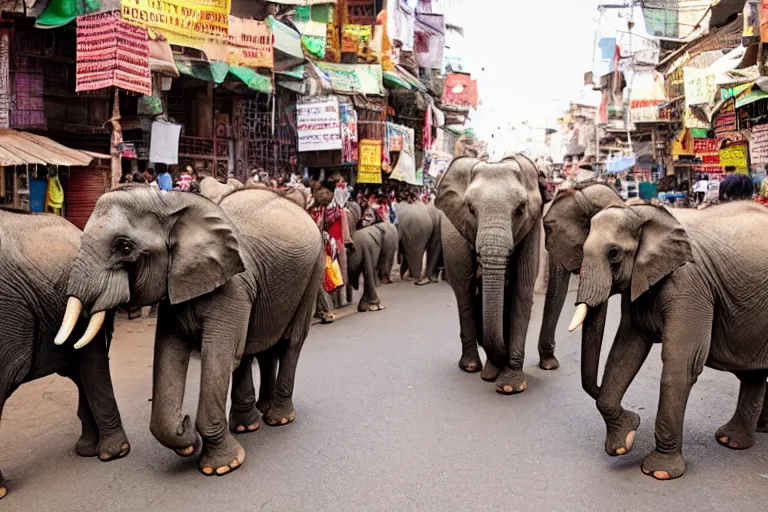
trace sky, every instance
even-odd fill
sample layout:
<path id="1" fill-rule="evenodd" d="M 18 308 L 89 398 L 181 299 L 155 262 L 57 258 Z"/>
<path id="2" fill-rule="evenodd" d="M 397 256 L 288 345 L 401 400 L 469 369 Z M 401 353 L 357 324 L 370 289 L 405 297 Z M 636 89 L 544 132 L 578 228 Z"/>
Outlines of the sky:
<path id="1" fill-rule="evenodd" d="M 510 137 L 510 123 L 520 132 L 521 122 L 526 121 L 532 128 L 555 127 L 557 116 L 565 110 L 571 101 L 576 102 L 585 99 L 594 104 L 594 94 L 589 98 L 582 98 L 584 73 L 592 69 L 592 52 L 598 16 L 598 0 L 441 0 L 447 22 L 462 26 L 465 31 L 464 38 L 452 35 L 446 37 L 446 56 L 458 54 L 462 59 L 465 71 L 470 71 L 477 80 L 482 105 L 471 116 L 471 124 L 480 138 L 489 142 L 489 152 L 501 155 L 513 141 Z"/>

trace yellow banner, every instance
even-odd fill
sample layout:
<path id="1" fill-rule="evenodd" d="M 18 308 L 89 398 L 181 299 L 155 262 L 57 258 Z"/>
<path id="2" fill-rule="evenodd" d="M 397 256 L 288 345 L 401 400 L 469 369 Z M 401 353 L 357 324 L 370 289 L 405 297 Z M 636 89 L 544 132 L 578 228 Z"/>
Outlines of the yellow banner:
<path id="1" fill-rule="evenodd" d="M 174 34 L 196 39 L 215 39 L 227 41 L 228 37 L 228 20 L 231 0 L 121 0 L 121 14 L 122 20 L 130 24 L 160 30 L 172 44 L 176 44 L 169 35 Z"/>
<path id="2" fill-rule="evenodd" d="M 363 183 L 382 184 L 381 164 L 382 148 L 382 141 L 378 140 L 367 140 L 359 140 L 359 157 L 358 176 L 357 181 Z"/>
<path id="3" fill-rule="evenodd" d="M 743 174 L 748 174 L 747 159 L 747 148 L 746 144 L 738 144 L 719 149 L 720 164 L 724 169 L 728 166 L 736 167 L 735 172 Z"/>

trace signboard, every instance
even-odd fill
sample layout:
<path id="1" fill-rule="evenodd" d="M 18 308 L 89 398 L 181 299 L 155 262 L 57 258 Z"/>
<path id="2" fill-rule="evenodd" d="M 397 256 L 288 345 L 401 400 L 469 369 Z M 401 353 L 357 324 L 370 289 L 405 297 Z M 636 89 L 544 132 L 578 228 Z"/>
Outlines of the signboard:
<path id="1" fill-rule="evenodd" d="M 372 27 L 369 25 L 344 25 L 341 47 L 341 51 L 345 53 L 355 53 L 364 57 L 368 45 L 372 35 Z"/>
<path id="2" fill-rule="evenodd" d="M 757 125 L 752 128 L 753 137 L 749 146 L 750 148 L 750 157 L 752 168 L 760 172 L 764 172 L 764 167 L 768 162 L 768 125 Z"/>
<path id="3" fill-rule="evenodd" d="M 443 104 L 454 106 L 460 106 L 477 108 L 478 104 L 478 96 L 477 81 L 471 79 L 471 75 L 454 73 L 446 76 L 442 100 Z"/>
<path id="4" fill-rule="evenodd" d="M 269 27 L 265 22 L 251 19 L 243 19 L 233 16 L 229 16 L 228 27 L 228 35 L 229 47 L 227 63 L 231 65 L 245 66 L 252 68 L 274 68 L 274 57 L 271 32 Z"/>
<path id="5" fill-rule="evenodd" d="M 747 144 L 738 144 L 723 148 L 719 150 L 720 165 L 724 168 L 728 166 L 734 166 L 737 173 L 748 174 L 747 159 Z"/>
<path id="6" fill-rule="evenodd" d="M 298 152 L 325 150 L 338 150 L 342 148 L 340 118 L 338 97 L 333 96 L 322 99 L 297 103 L 297 110 Z"/>
<path id="7" fill-rule="evenodd" d="M 715 82 L 715 74 L 707 69 L 689 68 L 683 68 L 685 102 L 686 106 L 701 104 L 708 104 L 713 101 L 718 88 Z"/>
<path id="8" fill-rule="evenodd" d="M 383 71 L 381 65 L 362 65 L 336 64 L 325 62 L 317 62 L 316 65 L 326 74 L 332 85 L 334 92 L 346 94 L 351 93 L 359 93 L 367 95 L 383 95 Z"/>
<path id="9" fill-rule="evenodd" d="M 3 29 L 0 33 L 0 128 L 6 129 L 10 127 L 11 96 L 9 83 L 10 81 L 9 67 L 10 61 L 10 53 L 9 32 Z"/>
<path id="10" fill-rule="evenodd" d="M 165 35 L 171 33 L 195 39 L 211 38 L 226 41 L 228 37 L 228 22 L 231 0 L 121 0 L 121 19 L 130 24 L 159 30 Z"/>
<path id="11" fill-rule="evenodd" d="M 382 184 L 381 165 L 382 141 L 376 140 L 364 139 L 359 142 L 359 161 L 357 182 L 362 183 Z"/>

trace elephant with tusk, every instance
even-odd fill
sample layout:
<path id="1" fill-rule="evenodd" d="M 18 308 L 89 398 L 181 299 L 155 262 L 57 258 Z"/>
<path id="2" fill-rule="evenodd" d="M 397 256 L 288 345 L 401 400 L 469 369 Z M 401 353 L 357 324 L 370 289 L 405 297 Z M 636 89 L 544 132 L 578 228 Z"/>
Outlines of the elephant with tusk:
<path id="1" fill-rule="evenodd" d="M 267 425 L 286 425 L 296 418 L 292 400 L 298 357 L 307 335 L 324 272 L 323 245 L 319 229 L 302 208 L 271 190 L 245 188 L 217 196 L 218 204 L 194 193 L 161 192 L 146 186 L 131 186 L 101 196 L 89 220 L 66 286 L 70 306 L 61 328 L 60 342 L 81 307 L 97 322 L 101 313 L 121 305 L 143 306 L 160 302 L 155 342 L 151 431 L 160 443 L 182 456 L 192 456 L 203 441 L 198 469 L 206 475 L 224 475 L 242 466 L 246 452 L 231 434 L 257 430 L 261 413 Z M 200 393 L 195 429 L 181 411 L 191 350 L 200 350 L 202 363 Z M 254 356 L 259 361 L 261 384 L 256 402 L 251 363 Z M 232 377 L 232 405 L 228 422 L 226 416 L 227 394 Z M 88 334 L 77 343 L 78 348 L 86 346 Z"/>
<path id="2" fill-rule="evenodd" d="M 630 451 L 640 420 L 638 414 L 622 408 L 622 397 L 647 357 L 653 343 L 661 343 L 663 364 L 659 405 L 656 420 L 656 450 L 647 456 L 642 463 L 642 472 L 662 480 L 678 478 L 686 471 L 682 454 L 683 420 L 689 394 L 704 366 L 735 373 L 741 383 L 736 411 L 733 418 L 716 431 L 716 440 L 730 449 L 745 449 L 755 444 L 754 431 L 766 429 L 765 397 L 768 372 L 768 319 L 756 313 L 768 309 L 768 296 L 761 292 L 768 277 L 768 266 L 765 259 L 768 243 L 762 235 L 768 228 L 768 210 L 753 203 L 737 202 L 699 211 L 684 211 L 673 216 L 667 209 L 651 206 L 610 207 L 592 216 L 587 238 L 583 245 L 583 259 L 576 311 L 570 326 L 571 331 L 581 325 L 595 333 L 598 358 L 605 318 L 605 305 L 612 294 L 620 294 L 622 298 L 621 322 L 609 354 L 597 400 L 597 406 L 607 426 L 605 449 L 609 455 L 624 455 Z"/>
<path id="3" fill-rule="evenodd" d="M 3 270 L 0 282 L 0 331 L 2 335 L 0 346 L 0 417 L 5 402 L 21 384 L 56 373 L 71 379 L 78 388 L 79 400 L 77 413 L 82 425 L 82 434 L 75 447 L 76 453 L 84 457 L 98 456 L 103 462 L 128 456 L 130 449 L 114 396 L 109 370 L 108 349 L 111 341 L 114 315 L 113 308 L 105 308 L 87 317 L 83 312 L 83 305 L 76 297 L 67 298 L 66 283 L 81 244 L 82 232 L 67 221 L 55 215 L 21 213 L 0 209 L 0 266 Z M 8 489 L 0 472 L 0 499 L 6 495 Z M 63 344 L 69 340 L 77 340 L 75 348 Z"/>
<path id="4" fill-rule="evenodd" d="M 533 301 L 533 290 L 537 268 L 543 204 L 546 200 L 546 192 L 540 188 L 536 166 L 523 155 L 507 155 L 501 162 L 489 164 L 473 158 L 464 157 L 456 158 L 440 180 L 435 205 L 448 219 L 441 222 L 443 254 L 447 280 L 452 287 L 458 303 L 462 352 L 458 367 L 468 372 L 481 371 L 478 342 L 484 349 L 488 358 L 480 376 L 485 380 L 497 382 L 496 391 L 503 394 L 520 393 L 527 388 L 523 367 L 526 335 Z"/>

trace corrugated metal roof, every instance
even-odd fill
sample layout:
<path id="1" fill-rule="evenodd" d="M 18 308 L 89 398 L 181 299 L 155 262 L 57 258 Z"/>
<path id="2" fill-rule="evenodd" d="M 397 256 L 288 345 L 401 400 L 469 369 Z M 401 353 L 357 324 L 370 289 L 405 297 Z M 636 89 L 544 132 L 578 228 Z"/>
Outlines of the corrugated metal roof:
<path id="1" fill-rule="evenodd" d="M 26 165 L 30 164 L 76 166 L 88 166 L 94 158 L 88 153 L 66 147 L 48 138 L 30 133 L 8 129 L 0 129 L 0 166 Z"/>

